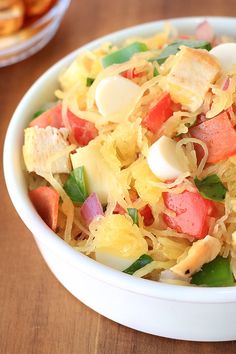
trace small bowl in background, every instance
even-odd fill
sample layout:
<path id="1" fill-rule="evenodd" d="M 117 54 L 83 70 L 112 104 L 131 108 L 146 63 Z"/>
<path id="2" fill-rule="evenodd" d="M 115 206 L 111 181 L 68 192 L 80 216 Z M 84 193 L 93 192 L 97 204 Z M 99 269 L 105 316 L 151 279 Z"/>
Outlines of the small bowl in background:
<path id="1" fill-rule="evenodd" d="M 23 28 L 17 32 L 11 35 L 7 36 L 0 37 L 0 67 L 2 67 L 13 64 L 27 58 L 35 53 L 44 47 L 52 38 L 55 34 L 68 7 L 70 3 L 70 0 L 57 0 L 55 4 L 51 9 L 38 19 L 31 24 Z"/>

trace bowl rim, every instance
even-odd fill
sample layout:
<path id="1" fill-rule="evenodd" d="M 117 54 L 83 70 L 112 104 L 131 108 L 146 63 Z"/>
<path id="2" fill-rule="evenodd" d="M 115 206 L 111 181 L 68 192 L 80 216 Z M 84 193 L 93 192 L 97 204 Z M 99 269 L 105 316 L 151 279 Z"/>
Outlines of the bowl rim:
<path id="1" fill-rule="evenodd" d="M 8 127 L 5 139 L 3 153 L 3 166 L 5 181 L 11 200 L 20 217 L 30 231 L 31 231 L 38 242 L 42 243 L 52 251 L 60 254 L 70 263 L 91 277 L 119 288 L 134 293 L 141 294 L 145 296 L 180 302 L 201 303 L 227 303 L 236 301 L 236 287 L 204 287 L 182 286 L 157 282 L 139 278 L 136 278 L 101 264 L 75 250 L 59 237 L 44 223 L 35 210 L 31 203 L 27 194 L 27 189 L 21 186 L 17 177 L 19 173 L 23 175 L 22 169 L 16 155 L 14 147 L 15 137 L 15 133 L 20 127 L 23 135 L 23 129 L 20 119 L 29 99 L 35 96 L 40 87 L 48 80 L 55 81 L 59 72 L 64 67 L 68 65 L 79 54 L 85 50 L 95 48 L 107 41 L 114 41 L 118 43 L 125 38 L 137 32 L 143 32 L 149 34 L 154 27 L 158 32 L 158 27 L 162 27 L 167 21 L 177 26 L 183 24 L 187 25 L 194 22 L 196 24 L 206 19 L 213 23 L 216 26 L 226 22 L 225 27 L 229 21 L 236 26 L 236 18 L 232 17 L 210 16 L 193 16 L 149 22 L 126 28 L 101 37 L 86 44 L 77 49 L 60 60 L 39 77 L 35 83 L 31 86 L 19 103 L 12 117 Z"/>
<path id="2" fill-rule="evenodd" d="M 71 0 L 57 0 L 43 16 L 41 16 L 34 22 L 29 26 L 29 28 L 37 26 L 41 24 L 55 16 L 61 16 L 65 12 L 69 5 Z"/>

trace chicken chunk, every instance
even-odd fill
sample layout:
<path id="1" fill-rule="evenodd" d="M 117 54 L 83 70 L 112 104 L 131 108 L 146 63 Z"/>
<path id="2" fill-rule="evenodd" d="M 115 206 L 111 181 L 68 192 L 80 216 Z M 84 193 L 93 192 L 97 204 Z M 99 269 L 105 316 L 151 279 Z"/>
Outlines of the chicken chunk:
<path id="1" fill-rule="evenodd" d="M 40 128 L 36 126 L 25 129 L 24 143 L 23 150 L 23 154 L 26 167 L 29 172 L 35 172 L 40 175 L 40 174 L 49 172 L 54 173 L 69 173 L 71 169 L 69 156 L 70 152 L 69 145 L 67 141 L 68 134 L 68 130 L 64 128 L 59 129 L 49 126 L 46 128 Z"/>
<path id="2" fill-rule="evenodd" d="M 173 66 L 167 77 L 167 88 L 173 100 L 181 104 L 183 107 L 192 112 L 196 111 L 202 104 L 205 96 L 211 84 L 214 83 L 221 69 L 221 67 L 217 60 L 205 50 L 196 49 L 183 46 L 177 55 Z"/>
<path id="3" fill-rule="evenodd" d="M 185 278 L 191 277 L 192 274 L 200 270 L 203 264 L 207 263 L 213 260 L 219 253 L 221 248 L 221 244 L 219 240 L 214 237 L 207 235 L 205 238 L 200 240 L 193 243 L 188 252 L 186 257 L 184 258 L 178 263 L 169 270 L 182 277 L 187 277 Z"/>

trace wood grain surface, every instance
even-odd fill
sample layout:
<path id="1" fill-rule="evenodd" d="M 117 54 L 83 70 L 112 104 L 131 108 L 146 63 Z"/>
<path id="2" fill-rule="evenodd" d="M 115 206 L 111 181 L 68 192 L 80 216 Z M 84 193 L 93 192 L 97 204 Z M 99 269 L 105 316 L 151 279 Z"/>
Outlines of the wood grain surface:
<path id="1" fill-rule="evenodd" d="M 0 354 L 7 354 L 139 354 L 148 353 L 167 354 L 200 353 L 209 354 L 236 353 L 236 342 L 214 343 L 200 343 L 172 340 L 141 333 L 117 324 L 97 314 L 82 304 L 61 286 L 46 266 L 30 234 L 17 215 L 8 197 L 5 186 L 1 166 L 0 185 L 0 321 Z M 235 0 L 187 0 L 119 0 L 115 1 L 103 0 L 73 0 L 60 28 L 54 39 L 42 50 L 31 58 L 12 66 L 0 69 L 0 121 L 1 157 L 4 138 L 8 123 L 16 106 L 26 91 L 39 76 L 54 63 L 66 54 L 85 43 L 107 33 L 126 27 L 144 22 L 166 18 L 197 15 L 217 15 L 236 16 Z"/>

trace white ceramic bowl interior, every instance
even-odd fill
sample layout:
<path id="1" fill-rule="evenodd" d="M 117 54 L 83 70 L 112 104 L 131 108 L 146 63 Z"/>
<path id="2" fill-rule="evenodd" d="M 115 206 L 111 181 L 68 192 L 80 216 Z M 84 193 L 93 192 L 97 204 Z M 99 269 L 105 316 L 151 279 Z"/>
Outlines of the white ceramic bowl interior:
<path id="1" fill-rule="evenodd" d="M 69 55 L 55 65 L 36 81 L 23 98 L 16 110 L 10 123 L 6 137 L 4 149 L 4 171 L 7 187 L 13 203 L 20 217 L 32 233 L 42 254 L 50 269 L 61 283 L 77 298 L 91 308 L 105 316 L 119 323 L 144 332 L 171 338 L 200 341 L 222 341 L 236 339 L 236 287 L 214 288 L 201 288 L 177 286 L 159 283 L 130 276 L 102 265 L 74 250 L 49 229 L 37 214 L 28 197 L 22 157 L 23 131 L 33 113 L 44 103 L 53 98 L 53 92 L 58 87 L 57 78 L 62 69 L 70 64 L 75 57 L 86 49 L 91 50 L 108 41 L 119 43 L 128 37 L 135 35 L 148 36 L 157 32 L 162 28 L 164 21 L 158 21 L 137 26 L 114 33 L 92 42 Z M 236 18 L 208 17 L 209 22 L 214 26 L 217 34 L 236 35 Z M 194 29 L 205 18 L 194 17 L 190 18 L 171 19 L 170 22 L 177 27 L 180 33 L 193 33 Z"/>

